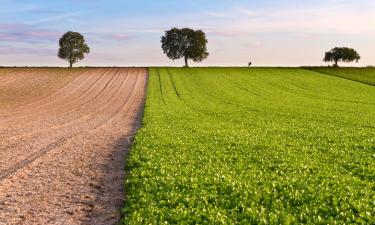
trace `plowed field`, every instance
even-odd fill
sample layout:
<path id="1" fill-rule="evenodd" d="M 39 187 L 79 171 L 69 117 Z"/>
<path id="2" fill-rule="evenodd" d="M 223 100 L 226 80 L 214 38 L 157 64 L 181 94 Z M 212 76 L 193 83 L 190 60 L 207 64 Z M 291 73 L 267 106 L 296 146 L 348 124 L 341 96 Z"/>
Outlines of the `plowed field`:
<path id="1" fill-rule="evenodd" d="M 37 69 L 0 69 L 0 224 L 114 224 L 120 219 L 119 210 L 123 204 L 124 160 L 132 137 L 137 129 L 143 106 L 147 76 L 147 69 L 106 68 L 94 69 Z"/>

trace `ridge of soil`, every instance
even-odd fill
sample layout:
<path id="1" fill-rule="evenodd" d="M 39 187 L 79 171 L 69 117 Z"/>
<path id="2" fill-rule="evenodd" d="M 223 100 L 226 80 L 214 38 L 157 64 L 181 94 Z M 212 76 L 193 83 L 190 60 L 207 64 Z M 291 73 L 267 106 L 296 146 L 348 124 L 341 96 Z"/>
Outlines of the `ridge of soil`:
<path id="1" fill-rule="evenodd" d="M 116 224 L 120 219 L 120 210 L 124 202 L 125 195 L 123 185 L 125 174 L 125 159 L 133 137 L 139 126 L 144 104 L 147 75 L 147 70 L 139 68 L 98 68 L 71 71 L 67 70 L 56 70 L 60 77 L 54 83 L 43 73 L 52 74 L 48 69 L 13 69 L 5 71 L 0 77 L 4 82 L 0 86 L 5 87 L 0 94 L 0 105 L 7 105 L 0 110 L 0 224 Z M 51 88 L 38 84 L 46 79 Z M 8 96 L 16 93 L 13 103 Z M 16 92 L 12 91 L 13 86 L 17 88 Z M 30 86 L 24 86 L 24 81 Z M 25 92 L 19 91 L 24 88 Z"/>

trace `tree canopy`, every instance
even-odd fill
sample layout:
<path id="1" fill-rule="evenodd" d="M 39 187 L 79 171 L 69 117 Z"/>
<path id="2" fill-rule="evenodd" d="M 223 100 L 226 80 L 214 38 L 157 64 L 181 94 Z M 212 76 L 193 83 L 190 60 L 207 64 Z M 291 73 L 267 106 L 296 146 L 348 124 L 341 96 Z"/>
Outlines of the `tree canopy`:
<path id="1" fill-rule="evenodd" d="M 185 66 L 188 67 L 188 59 L 192 60 L 195 62 L 200 62 L 207 58 L 209 54 L 207 50 L 207 45 L 208 41 L 205 33 L 201 30 L 195 30 L 188 28 L 179 29 L 177 28 L 173 28 L 170 30 L 165 32 L 165 35 L 161 38 L 162 48 L 167 57 L 173 60 L 176 60 L 182 58 L 185 60 Z"/>
<path id="2" fill-rule="evenodd" d="M 70 67 L 72 67 L 74 63 L 78 62 L 80 60 L 84 59 L 85 54 L 89 54 L 90 50 L 89 46 L 87 45 L 85 41 L 84 36 L 79 33 L 69 31 L 62 36 L 59 41 L 59 45 L 60 47 L 58 53 L 58 57 L 65 60 L 69 61 Z"/>
<path id="3" fill-rule="evenodd" d="M 360 59 L 361 58 L 357 51 L 351 48 L 343 47 L 336 47 L 331 50 L 325 53 L 325 56 L 323 60 L 325 62 L 334 62 L 334 66 L 337 67 L 338 67 L 338 62 L 343 62 L 347 63 L 355 61 L 358 62 Z"/>

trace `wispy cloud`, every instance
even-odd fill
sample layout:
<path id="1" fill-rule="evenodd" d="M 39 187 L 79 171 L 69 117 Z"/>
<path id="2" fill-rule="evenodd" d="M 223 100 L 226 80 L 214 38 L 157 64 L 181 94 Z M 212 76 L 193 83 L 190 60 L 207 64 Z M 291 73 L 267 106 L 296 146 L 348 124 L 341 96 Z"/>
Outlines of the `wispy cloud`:
<path id="1" fill-rule="evenodd" d="M 265 32 L 274 33 L 278 32 L 311 33 L 352 34 L 374 34 L 375 32 L 371 27 L 375 27 L 375 15 L 370 8 L 362 8 L 354 7 L 352 4 L 345 1 L 340 1 L 340 5 L 325 7 L 293 8 L 261 9 L 249 9 L 245 7 L 236 7 L 225 12 L 233 19 L 223 22 L 214 27 L 217 31 L 213 31 L 214 34 L 227 36 L 231 34 L 234 35 L 247 35 L 253 33 Z M 223 12 L 216 12 L 219 17 L 225 16 Z M 210 13 L 214 18 L 216 14 Z M 370 3 L 375 7 L 375 2 Z"/>
<path id="2" fill-rule="evenodd" d="M 57 31 L 48 29 L 44 29 L 38 28 L 34 26 L 23 24 L 0 24 L 0 41 L 15 42 L 29 43 L 44 42 L 49 42 L 56 41 L 61 33 Z"/>
<path id="3" fill-rule="evenodd" d="M 30 12 L 35 11 L 39 9 L 40 9 L 40 7 L 33 5 L 24 5 L 20 7 L 21 6 L 15 7 L 14 7 L 3 5 L 4 6 L 0 6 L 0 13 L 4 14 L 7 13 L 15 13 Z"/>
<path id="4" fill-rule="evenodd" d="M 97 33 L 86 33 L 87 38 L 92 40 L 95 41 L 106 42 L 110 41 L 114 41 L 121 42 L 128 41 L 134 38 L 136 36 L 125 33 L 99 33 L 95 32 Z"/>
<path id="5" fill-rule="evenodd" d="M 75 12 L 71 13 L 64 13 L 48 17 L 36 20 L 34 20 L 30 22 L 28 22 L 28 24 L 33 25 L 37 25 L 39 24 L 52 22 L 57 21 L 63 21 L 67 19 L 72 19 L 81 14 L 78 12 Z"/>
<path id="6" fill-rule="evenodd" d="M 25 47 L 7 46 L 0 46 L 0 55 L 25 55 L 44 56 L 50 56 L 56 54 L 56 50 L 51 49 L 47 48 L 42 48 L 38 47 L 38 48 L 29 47 Z"/>
<path id="7" fill-rule="evenodd" d="M 190 27 L 196 29 L 202 29 L 208 34 L 210 55 L 206 62 L 210 64 L 232 63 L 241 60 L 247 62 L 250 54 L 253 61 L 283 63 L 288 62 L 308 64 L 305 62 L 321 63 L 321 53 L 337 44 L 356 47 L 362 53 L 364 60 L 375 58 L 373 37 L 375 33 L 375 0 L 327 0 L 305 1 L 288 0 L 282 1 L 269 0 L 249 1 L 208 0 L 204 1 L 151 1 L 147 0 L 131 1 L 113 0 L 101 1 L 79 0 L 45 1 L 40 0 L 26 1 L 0 0 L 0 39 L 1 43 L 0 56 L 6 53 L 28 55 L 33 61 L 35 55 L 57 55 L 49 49 L 56 49 L 58 40 L 63 33 L 69 30 L 82 32 L 93 50 L 84 62 L 98 63 L 101 61 L 118 63 L 139 61 L 164 63 L 169 62 L 160 49 L 160 36 L 170 27 Z M 4 62 L 8 57 L 3 56 L 0 61 Z M 41 51 L 35 45 L 42 45 Z M 301 48 L 307 48 L 302 53 Z"/>

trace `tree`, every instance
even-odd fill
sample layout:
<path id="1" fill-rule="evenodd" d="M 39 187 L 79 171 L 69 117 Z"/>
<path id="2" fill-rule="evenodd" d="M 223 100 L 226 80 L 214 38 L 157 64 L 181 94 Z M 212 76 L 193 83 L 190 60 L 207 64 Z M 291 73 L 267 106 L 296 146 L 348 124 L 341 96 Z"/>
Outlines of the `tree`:
<path id="1" fill-rule="evenodd" d="M 338 67 L 338 62 L 342 61 L 343 62 L 347 63 L 355 61 L 358 62 L 360 59 L 361 58 L 357 51 L 351 48 L 343 47 L 336 47 L 332 49 L 332 50 L 325 53 L 325 56 L 323 60 L 325 62 L 334 62 L 334 67 Z"/>
<path id="2" fill-rule="evenodd" d="M 201 30 L 194 30 L 187 28 L 180 29 L 176 28 L 172 28 L 171 30 L 165 32 L 165 35 L 161 38 L 162 48 L 167 57 L 173 60 L 178 60 L 176 59 L 184 58 L 185 66 L 188 67 L 188 59 L 192 60 L 195 62 L 200 62 L 207 58 L 210 55 L 207 51 L 207 46 L 208 40 L 207 42 L 206 34 Z"/>
<path id="3" fill-rule="evenodd" d="M 60 47 L 58 53 L 58 57 L 65 60 L 69 61 L 70 67 L 72 67 L 74 63 L 78 62 L 80 60 L 84 59 L 84 55 L 89 53 L 90 49 L 88 45 L 87 45 L 85 41 L 84 36 L 79 33 L 69 31 L 62 36 L 59 41 L 59 45 Z"/>

